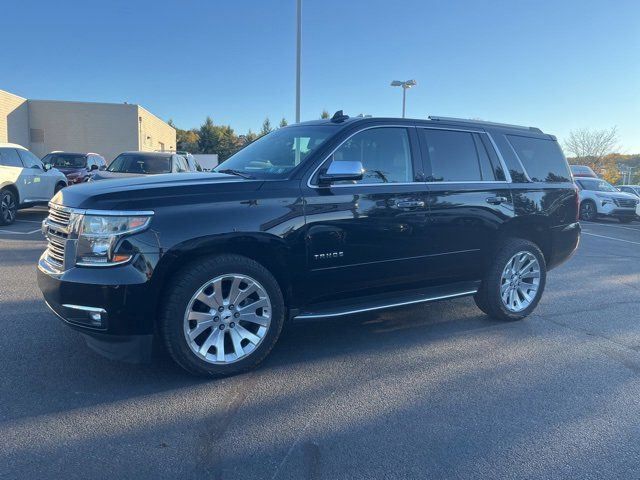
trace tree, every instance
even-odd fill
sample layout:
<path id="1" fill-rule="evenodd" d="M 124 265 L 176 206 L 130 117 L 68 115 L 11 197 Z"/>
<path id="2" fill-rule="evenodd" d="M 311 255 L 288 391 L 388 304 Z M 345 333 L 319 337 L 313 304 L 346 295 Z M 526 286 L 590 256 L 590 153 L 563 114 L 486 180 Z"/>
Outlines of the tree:
<path id="1" fill-rule="evenodd" d="M 192 153 L 200 153 L 199 148 L 199 135 L 197 130 L 193 129 L 189 130 L 176 129 L 176 150 L 185 151 Z"/>
<path id="2" fill-rule="evenodd" d="M 286 127 L 288 124 L 287 119 L 283 117 L 280 122 L 279 127 L 280 128 Z"/>
<path id="3" fill-rule="evenodd" d="M 320 118 L 323 119 L 329 119 L 330 117 L 330 116 L 329 112 L 325 109 L 324 109 L 321 114 Z"/>
<path id="4" fill-rule="evenodd" d="M 574 164 L 581 164 L 589 166 L 604 179 L 611 183 L 615 183 L 620 180 L 621 176 L 619 170 L 618 163 L 613 152 L 619 148 L 617 130 L 615 126 L 609 129 L 594 130 L 586 128 L 571 131 L 568 138 L 564 143 L 564 149 L 569 153 L 574 155 L 570 162 Z"/>
<path id="5" fill-rule="evenodd" d="M 210 154 L 217 153 L 218 147 L 219 137 L 217 129 L 212 120 L 211 117 L 207 116 L 205 122 L 201 126 L 199 130 L 198 147 L 199 153 Z"/>
<path id="6" fill-rule="evenodd" d="M 268 117 L 266 117 L 262 125 L 261 131 L 260 132 L 260 136 L 266 135 L 266 134 L 270 133 L 273 129 L 271 125 L 270 121 Z"/>
<path id="7" fill-rule="evenodd" d="M 244 135 L 242 139 L 243 141 L 243 147 L 249 145 L 260 137 L 250 129 L 249 129 L 246 135 Z"/>
<path id="8" fill-rule="evenodd" d="M 574 155 L 576 159 L 592 163 L 597 165 L 605 156 L 614 152 L 618 147 L 617 126 L 609 129 L 593 130 L 586 128 L 571 131 L 568 138 L 564 143 L 564 147 L 566 151 Z"/>

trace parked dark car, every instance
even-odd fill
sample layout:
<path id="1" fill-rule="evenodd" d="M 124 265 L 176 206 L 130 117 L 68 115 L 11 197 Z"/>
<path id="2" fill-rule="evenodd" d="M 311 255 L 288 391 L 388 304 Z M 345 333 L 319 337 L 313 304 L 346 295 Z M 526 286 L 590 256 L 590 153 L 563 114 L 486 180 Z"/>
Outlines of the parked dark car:
<path id="1" fill-rule="evenodd" d="M 175 153 L 167 152 L 124 152 L 114 159 L 104 171 L 95 172 L 92 176 L 91 181 L 142 176 L 172 173 L 183 173 L 192 172 L 197 170 L 195 166 L 191 166 L 184 156 Z"/>
<path id="2" fill-rule="evenodd" d="M 80 183 L 87 181 L 93 172 L 106 170 L 106 163 L 105 158 L 96 153 L 52 152 L 43 157 L 42 162 L 45 165 L 49 165 L 56 168 L 66 175 L 69 185 Z"/>
<path id="3" fill-rule="evenodd" d="M 50 203 L 50 213 L 43 225 L 49 244 L 39 261 L 38 283 L 50 308 L 71 327 L 83 333 L 91 347 L 112 358 L 135 360 L 149 357 L 153 340 L 161 341 L 175 361 L 188 371 L 210 376 L 233 374 L 258 365 L 273 348 L 286 322 L 335 317 L 456 297 L 473 296 L 478 307 L 496 320 L 519 320 L 532 312 L 542 296 L 548 271 L 569 258 L 579 244 L 578 197 L 568 165 L 555 138 L 535 128 L 435 117 L 425 120 L 346 117 L 339 112 L 332 119 L 298 124 L 276 130 L 243 149 L 208 174 L 138 178 L 84 185 L 61 191 Z"/>

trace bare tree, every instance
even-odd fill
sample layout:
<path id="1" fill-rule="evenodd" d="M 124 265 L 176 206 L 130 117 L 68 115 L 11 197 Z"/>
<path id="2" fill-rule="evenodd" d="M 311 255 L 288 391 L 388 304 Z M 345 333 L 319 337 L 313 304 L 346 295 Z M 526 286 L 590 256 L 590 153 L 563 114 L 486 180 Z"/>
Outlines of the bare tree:
<path id="1" fill-rule="evenodd" d="M 604 157 L 619 149 L 617 127 L 599 130 L 585 128 L 571 131 L 568 138 L 564 141 L 564 148 L 566 152 L 585 162 L 599 165 Z"/>

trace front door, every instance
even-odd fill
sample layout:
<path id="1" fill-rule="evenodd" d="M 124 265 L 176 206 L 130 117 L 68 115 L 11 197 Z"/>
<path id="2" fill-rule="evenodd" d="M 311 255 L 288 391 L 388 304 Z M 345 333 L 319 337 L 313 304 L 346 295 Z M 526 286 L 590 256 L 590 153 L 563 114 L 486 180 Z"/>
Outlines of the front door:
<path id="1" fill-rule="evenodd" d="M 488 257 L 498 238 L 501 226 L 514 215 L 512 196 L 505 175 L 505 170 L 497 155 L 487 134 L 481 130 L 461 130 L 437 128 L 417 128 L 418 132 L 429 191 L 428 205 L 430 210 L 428 253 L 432 254 L 431 275 L 441 280 L 476 280 L 480 278 Z"/>
<path id="2" fill-rule="evenodd" d="M 423 278 L 426 264 L 424 252 L 428 225 L 427 193 L 425 183 L 417 181 L 420 162 L 416 133 L 414 127 L 379 126 L 367 128 L 351 135 L 336 148 L 318 171 L 326 170 L 331 162 L 360 161 L 366 171 L 361 181 L 338 182 L 325 186 L 318 185 L 316 176 L 312 177 L 306 188 L 305 201 L 308 283 L 305 288 L 307 302 L 333 299 L 354 293 L 358 289 L 362 293 L 394 289 Z"/>
<path id="3" fill-rule="evenodd" d="M 29 151 L 20 149 L 18 152 L 22 160 L 24 167 L 21 177 L 23 178 L 26 190 L 30 201 L 49 201 L 53 195 L 56 179 L 55 175 L 51 171 L 47 172 L 39 158 Z"/>

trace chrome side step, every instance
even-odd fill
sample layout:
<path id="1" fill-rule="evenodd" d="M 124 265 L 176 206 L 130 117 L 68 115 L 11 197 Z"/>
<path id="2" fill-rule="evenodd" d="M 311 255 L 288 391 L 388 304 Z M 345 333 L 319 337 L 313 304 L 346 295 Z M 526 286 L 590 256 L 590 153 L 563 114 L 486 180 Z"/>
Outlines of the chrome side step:
<path id="1" fill-rule="evenodd" d="M 297 321 L 336 317 L 392 308 L 407 306 L 420 303 L 424 303 L 473 295 L 478 292 L 479 282 L 465 282 L 448 286 L 423 289 L 400 293 L 395 296 L 383 295 L 364 297 L 347 302 L 343 301 L 330 304 L 318 304 L 296 315 L 293 319 Z"/>

